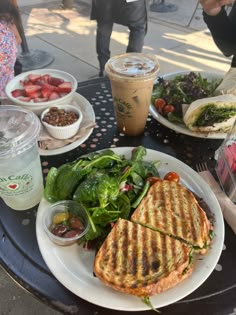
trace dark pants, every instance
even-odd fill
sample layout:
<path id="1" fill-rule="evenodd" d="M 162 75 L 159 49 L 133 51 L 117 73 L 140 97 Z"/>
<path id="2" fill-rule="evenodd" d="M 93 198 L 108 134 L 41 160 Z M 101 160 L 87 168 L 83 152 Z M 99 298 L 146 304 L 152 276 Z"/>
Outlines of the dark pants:
<path id="1" fill-rule="evenodd" d="M 140 0 L 133 2 L 128 3 L 124 0 L 96 0 L 98 1 L 93 1 L 93 5 L 91 18 L 97 20 L 97 25 L 96 48 L 98 58 L 101 72 L 103 71 L 105 64 L 110 57 L 110 39 L 114 23 L 122 24 L 128 27 L 130 32 L 129 35 L 129 40 L 126 52 L 141 52 L 143 47 L 144 41 L 145 36 L 147 31 L 147 15 L 146 4 L 145 0 Z"/>

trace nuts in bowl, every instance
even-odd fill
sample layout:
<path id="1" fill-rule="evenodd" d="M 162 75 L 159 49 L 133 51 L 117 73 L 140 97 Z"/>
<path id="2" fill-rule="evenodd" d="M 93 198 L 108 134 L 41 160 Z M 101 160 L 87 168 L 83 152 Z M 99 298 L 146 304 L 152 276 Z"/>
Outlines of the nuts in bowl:
<path id="1" fill-rule="evenodd" d="M 81 204 L 75 201 L 71 200 L 62 200 L 64 201 L 59 201 L 53 204 L 44 212 L 43 221 L 43 225 L 46 232 L 51 241 L 58 245 L 65 246 L 71 245 L 77 242 L 86 234 L 89 229 L 89 221 L 87 212 Z"/>
<path id="2" fill-rule="evenodd" d="M 72 100 L 73 96 L 76 91 L 77 87 L 77 81 L 75 77 L 68 73 L 63 71 L 52 69 L 41 69 L 37 70 L 33 70 L 19 74 L 9 81 L 5 89 L 6 94 L 8 98 L 15 104 L 19 106 L 23 107 L 34 112 L 35 114 L 40 115 L 45 108 L 52 106 L 62 104 L 68 104 Z"/>
<path id="3" fill-rule="evenodd" d="M 80 127 L 81 122 L 83 118 L 83 114 L 79 108 L 71 105 L 60 105 L 58 106 L 50 107 L 45 110 L 41 115 L 41 121 L 44 126 L 47 130 L 49 134 L 53 137 L 57 139 L 67 139 L 73 137 L 78 131 Z"/>

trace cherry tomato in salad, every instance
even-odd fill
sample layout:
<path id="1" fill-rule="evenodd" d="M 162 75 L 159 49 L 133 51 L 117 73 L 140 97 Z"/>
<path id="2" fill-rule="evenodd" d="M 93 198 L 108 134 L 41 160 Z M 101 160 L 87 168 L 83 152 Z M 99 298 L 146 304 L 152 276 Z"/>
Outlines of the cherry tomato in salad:
<path id="1" fill-rule="evenodd" d="M 179 183 L 180 179 L 180 177 L 177 173 L 173 172 L 171 172 L 167 173 L 164 177 L 164 180 L 174 181 L 178 183 Z"/>
<path id="2" fill-rule="evenodd" d="M 157 98 L 156 100 L 155 98 L 154 105 L 155 107 L 161 114 L 163 109 L 166 105 L 166 101 L 165 100 L 161 98 Z"/>
<path id="3" fill-rule="evenodd" d="M 167 105 L 163 108 L 163 112 L 166 113 L 174 112 L 175 111 L 175 107 L 173 105 L 169 104 Z"/>
<path id="4" fill-rule="evenodd" d="M 150 185 L 152 185 L 157 182 L 162 181 L 162 179 L 158 177 L 149 177 L 144 181 L 146 182 L 150 182 Z"/>

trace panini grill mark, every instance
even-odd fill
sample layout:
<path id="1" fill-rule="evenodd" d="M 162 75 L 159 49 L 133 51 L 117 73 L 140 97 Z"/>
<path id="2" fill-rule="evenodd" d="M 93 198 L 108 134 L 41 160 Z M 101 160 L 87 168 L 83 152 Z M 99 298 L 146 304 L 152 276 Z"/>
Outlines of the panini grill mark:
<path id="1" fill-rule="evenodd" d="M 142 276 L 144 277 L 148 275 L 149 271 L 149 264 L 147 255 L 148 249 L 148 235 L 151 233 L 147 233 L 150 231 L 148 230 L 147 229 L 146 233 L 142 233 L 142 241 L 141 241 L 143 246 L 142 251 Z"/>
<path id="2" fill-rule="evenodd" d="M 199 211 L 201 215 L 200 214 L 201 225 L 205 228 L 203 229 L 204 228 L 201 229 L 202 235 L 201 233 L 202 239 L 206 240 L 206 243 L 209 244 L 209 233 L 210 223 L 205 212 L 198 203 L 198 211 Z"/>
<path id="3" fill-rule="evenodd" d="M 121 261 L 117 264 L 121 267 L 121 271 L 120 275 L 121 279 L 127 274 L 128 266 L 128 261 L 129 257 L 128 255 L 129 241 L 130 243 L 129 236 L 129 232 L 128 221 L 124 221 L 123 224 L 123 232 L 120 239 L 120 251 L 122 252 L 121 259 Z"/>
<path id="4" fill-rule="evenodd" d="M 114 228 L 113 226 L 112 235 L 112 241 L 110 245 L 112 247 L 109 249 L 111 253 L 111 258 L 110 256 L 111 263 L 110 261 L 112 271 L 115 271 L 117 266 L 117 261 L 118 244 L 117 240 L 119 240 L 119 238 L 117 234 L 119 234 L 119 229 L 117 225 L 116 224 Z"/>
<path id="5" fill-rule="evenodd" d="M 160 209 L 159 204 L 160 201 L 157 195 L 155 190 L 154 189 L 155 188 L 151 188 L 153 189 L 153 193 L 154 196 L 153 201 L 155 204 L 153 205 L 157 211 L 154 211 L 154 213 L 153 218 L 150 218 L 149 223 L 150 221 L 151 225 L 156 226 L 156 225 L 158 221 L 158 217 L 160 217 L 161 213 L 159 210 Z M 152 209 L 152 204 L 151 207 Z M 150 198 L 149 200 L 151 200 Z M 151 204 L 151 201 L 150 202 Z"/>
<path id="6" fill-rule="evenodd" d="M 168 194 L 166 195 L 170 201 L 170 211 L 171 213 L 169 214 L 171 218 L 171 234 L 173 235 L 177 235 L 177 226 L 178 226 L 175 214 L 176 210 L 175 205 L 175 190 L 176 184 L 175 182 L 171 182 L 171 184 L 168 188 L 170 187 L 170 189 L 168 189 Z"/>
<path id="7" fill-rule="evenodd" d="M 141 277 L 142 268 L 140 268 L 141 264 L 142 254 L 143 247 L 142 249 L 142 239 L 140 242 L 140 240 L 142 236 L 142 228 L 139 224 L 135 224 L 137 228 L 137 234 L 136 251 L 136 267 L 137 265 L 136 272 L 136 279 L 141 279 L 142 275 Z M 137 281 L 138 283 L 138 280 Z"/>
<path id="8" fill-rule="evenodd" d="M 181 237 L 182 238 L 184 238 L 184 234 L 185 236 L 187 232 L 186 227 L 185 209 L 185 207 L 184 206 L 186 201 L 184 200 L 182 204 L 180 204 L 180 199 L 182 200 L 182 193 L 181 186 L 177 184 L 176 185 L 177 191 L 177 195 L 180 196 L 181 196 L 181 198 L 175 198 L 175 200 L 174 207 L 176 208 L 178 220 L 179 224 L 177 224 L 177 235 Z"/>
<path id="9" fill-rule="evenodd" d="M 189 203 L 183 191 L 183 187 L 180 185 L 178 184 L 176 185 L 177 189 L 177 193 L 180 198 L 176 198 L 175 202 L 177 203 L 177 206 L 179 210 L 179 216 L 180 214 L 179 220 L 180 222 L 178 231 L 178 235 L 181 239 L 186 240 L 184 239 L 188 238 L 189 232 L 191 229 L 191 225 L 187 216 L 188 212 L 188 206 L 185 206 Z M 182 205 L 180 201 L 180 200 L 183 200 Z"/>
<path id="10" fill-rule="evenodd" d="M 151 268 L 152 272 L 158 272 L 159 269 L 161 264 L 160 263 L 159 259 L 157 257 L 159 256 L 159 252 L 162 252 L 159 249 L 157 242 L 157 238 L 152 235 L 151 238 L 151 258 L 152 256 Z M 156 235 L 157 237 L 157 234 Z"/>
<path id="11" fill-rule="evenodd" d="M 190 224 L 191 238 L 192 239 L 191 242 L 193 245 L 198 239 L 197 234 L 197 230 L 195 225 L 194 223 L 194 219 L 195 215 L 192 207 L 194 206 L 193 202 L 192 201 L 187 203 L 188 204 L 188 208 L 187 210 L 190 216 Z M 187 194 L 190 195 L 189 191 L 187 190 L 184 191 L 184 196 L 186 200 L 188 198 Z M 187 240 L 188 242 L 190 241 L 188 240 Z M 190 197 L 191 199 L 191 196 Z"/>
<path id="12" fill-rule="evenodd" d="M 163 222 L 163 225 L 166 226 L 168 225 L 168 220 L 165 209 L 166 200 L 165 195 L 164 189 L 164 185 L 161 185 L 161 190 L 159 186 L 158 192 L 160 197 L 158 198 L 162 201 L 163 201 L 164 206 L 161 207 L 160 212 L 160 222 Z M 156 226 L 160 226 L 159 225 L 157 221 L 155 222 Z"/>
<path id="13" fill-rule="evenodd" d="M 171 249 L 170 252 L 171 253 L 173 257 L 172 260 L 172 264 L 175 264 L 176 263 L 176 259 L 178 254 L 177 253 L 177 249 L 178 245 L 177 241 L 171 238 L 168 238 L 170 243 L 169 248 Z"/>
<path id="14" fill-rule="evenodd" d="M 137 273 L 137 264 L 138 246 L 139 242 L 138 241 L 138 234 L 137 232 L 138 226 L 135 224 L 132 225 L 131 234 L 131 238 L 132 236 L 135 241 L 135 245 L 132 248 L 131 258 L 130 267 L 130 271 L 133 276 L 135 276 Z M 128 257 L 127 261 L 129 259 Z"/>
<path id="15" fill-rule="evenodd" d="M 194 228 L 195 233 L 196 243 L 197 245 L 199 238 L 205 239 L 204 230 L 205 232 L 205 220 L 203 220 L 203 217 L 201 211 L 198 206 L 198 204 L 194 204 L 192 208 L 193 215 L 194 213 L 198 213 L 194 216 L 194 224 L 195 230 Z M 200 233 L 202 234 L 197 234 Z"/>
<path id="16" fill-rule="evenodd" d="M 168 260 L 167 256 L 168 251 L 168 247 L 166 243 L 167 236 L 165 235 L 160 235 L 160 249 L 162 264 L 161 263 L 162 269 L 162 273 L 165 274 L 168 270 L 168 266 L 167 262 Z"/>
<path id="17" fill-rule="evenodd" d="M 141 210 L 140 208 L 141 215 L 141 217 L 143 213 L 144 217 L 144 222 L 150 222 L 150 215 L 149 211 L 145 211 L 145 206 L 147 203 L 147 208 L 149 208 L 149 206 L 148 206 L 151 199 L 152 193 L 152 189 L 151 187 L 150 194 L 150 198 L 145 197 L 145 202 L 144 200 Z"/>

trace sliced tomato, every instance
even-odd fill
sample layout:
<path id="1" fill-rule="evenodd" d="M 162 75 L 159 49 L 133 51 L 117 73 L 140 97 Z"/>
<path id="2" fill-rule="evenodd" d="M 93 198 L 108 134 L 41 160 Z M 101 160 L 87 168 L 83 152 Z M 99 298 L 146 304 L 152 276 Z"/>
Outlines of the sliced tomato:
<path id="1" fill-rule="evenodd" d="M 149 177 L 144 181 L 146 182 L 150 182 L 150 185 L 152 185 L 157 182 L 162 181 L 162 179 L 158 177 Z"/>
<path id="2" fill-rule="evenodd" d="M 164 180 L 174 181 L 178 183 L 179 183 L 180 179 L 180 177 L 177 173 L 173 172 L 171 172 L 167 173 L 164 177 Z"/>
<path id="3" fill-rule="evenodd" d="M 156 100 L 155 98 L 154 105 L 155 107 L 161 114 L 163 109 L 166 105 L 166 101 L 165 100 L 161 98 L 157 98 Z"/>

